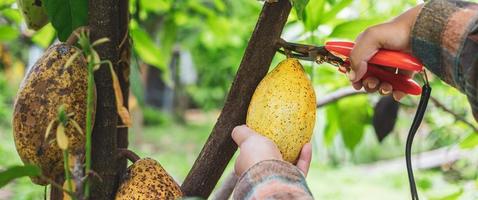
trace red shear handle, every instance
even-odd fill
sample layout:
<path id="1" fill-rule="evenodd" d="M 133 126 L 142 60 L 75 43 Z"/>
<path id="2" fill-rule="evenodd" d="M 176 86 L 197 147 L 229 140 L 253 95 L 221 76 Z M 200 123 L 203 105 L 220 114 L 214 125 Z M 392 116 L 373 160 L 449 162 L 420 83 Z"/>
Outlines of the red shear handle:
<path id="1" fill-rule="evenodd" d="M 374 64 L 393 68 L 397 68 L 405 70 L 414 71 L 421 71 L 423 68 L 423 64 L 416 58 L 409 54 L 403 52 L 381 49 L 367 62 Z M 349 57 L 351 51 L 354 46 L 353 42 L 334 41 L 330 41 L 326 43 L 325 48 L 330 52 L 334 54 L 340 54 L 336 56 L 342 57 L 341 56 Z"/>
<path id="2" fill-rule="evenodd" d="M 421 94 L 422 90 L 422 89 L 419 84 L 415 82 L 412 78 L 406 75 L 400 74 L 395 74 L 394 72 L 381 69 L 378 66 L 370 64 L 369 63 L 368 68 L 366 74 L 364 75 L 362 79 L 365 79 L 369 77 L 374 77 L 378 79 L 382 82 L 386 82 L 391 84 L 394 90 L 402 91 L 402 92 L 413 95 L 417 95 Z"/>

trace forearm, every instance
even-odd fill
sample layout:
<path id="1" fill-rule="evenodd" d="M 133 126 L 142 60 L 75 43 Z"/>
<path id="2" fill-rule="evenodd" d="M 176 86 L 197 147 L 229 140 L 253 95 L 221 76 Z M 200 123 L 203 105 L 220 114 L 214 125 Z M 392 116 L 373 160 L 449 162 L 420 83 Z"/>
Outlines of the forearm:
<path id="1" fill-rule="evenodd" d="M 467 95 L 473 110 L 475 119 L 478 119 L 477 79 L 478 71 L 478 5 L 473 3 L 454 0 L 432 0 L 424 5 L 416 21 L 411 34 L 411 46 L 414 55 L 421 59 L 427 68 L 441 79 L 450 85 L 456 88 Z"/>
<path id="2" fill-rule="evenodd" d="M 305 177 L 301 173 L 298 168 L 284 161 L 272 160 L 267 160 L 256 164 L 243 174 L 235 188 L 234 195 L 234 200 L 253 199 L 300 199 L 302 200 L 313 199 L 312 195 L 305 181 Z"/>

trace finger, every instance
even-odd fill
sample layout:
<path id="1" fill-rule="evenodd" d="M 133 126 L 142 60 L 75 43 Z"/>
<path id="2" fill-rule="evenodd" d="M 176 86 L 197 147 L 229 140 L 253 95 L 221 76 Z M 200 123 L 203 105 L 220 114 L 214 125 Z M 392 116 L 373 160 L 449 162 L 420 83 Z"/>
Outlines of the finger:
<path id="1" fill-rule="evenodd" d="M 377 36 L 377 30 L 376 32 L 377 27 L 372 27 L 360 34 L 360 36 L 355 40 L 355 45 L 350 54 L 350 66 L 352 70 L 349 73 L 349 79 L 353 82 L 361 79 L 365 73 L 367 69 L 367 63 L 370 59 L 378 50 L 381 46 L 381 42 L 379 40 L 380 37 Z"/>
<path id="2" fill-rule="evenodd" d="M 379 93 L 383 95 L 390 95 L 392 92 L 393 88 L 391 84 L 386 82 L 384 82 L 380 84 L 380 86 Z"/>
<path id="3" fill-rule="evenodd" d="M 364 80 L 363 79 L 363 84 L 365 88 L 371 90 L 375 90 L 375 91 L 377 90 L 380 83 L 380 81 L 375 77 L 369 77 Z"/>
<path id="4" fill-rule="evenodd" d="M 243 161 L 243 157 L 240 155 L 239 155 L 236 160 L 235 162 L 234 169 L 235 174 L 240 177 L 245 170 L 243 165 L 241 163 L 245 162 Z"/>
<path id="5" fill-rule="evenodd" d="M 248 138 L 256 134 L 254 131 L 245 125 L 239 125 L 241 126 L 236 126 L 233 130 L 231 135 L 233 139 L 239 147 L 247 138 Z"/>
<path id="6" fill-rule="evenodd" d="M 361 89 L 363 85 L 361 81 L 357 82 L 356 82 L 352 84 L 353 88 L 356 90 L 360 90 Z"/>
<path id="7" fill-rule="evenodd" d="M 312 155 L 312 148 L 311 143 L 306 143 L 303 147 L 301 151 L 300 156 L 296 165 L 304 174 L 306 177 L 310 166 Z"/>
<path id="8" fill-rule="evenodd" d="M 393 91 L 393 97 L 396 101 L 400 101 L 401 99 L 407 95 L 407 94 L 401 91 Z"/>
<path id="9" fill-rule="evenodd" d="M 367 70 L 367 62 L 365 61 L 361 61 L 355 66 L 353 68 L 351 64 L 351 70 L 347 71 L 347 75 L 349 79 L 351 82 L 355 82 L 361 79 L 365 74 Z M 368 59 L 367 60 L 368 62 Z"/>

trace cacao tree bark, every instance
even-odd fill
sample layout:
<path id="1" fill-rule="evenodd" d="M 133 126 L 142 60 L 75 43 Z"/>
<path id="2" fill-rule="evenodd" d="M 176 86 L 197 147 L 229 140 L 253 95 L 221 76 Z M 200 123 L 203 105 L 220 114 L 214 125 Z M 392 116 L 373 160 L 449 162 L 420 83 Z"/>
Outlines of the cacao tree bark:
<path id="1" fill-rule="evenodd" d="M 124 148 L 127 146 L 127 129 L 123 128 L 120 130 L 117 129 L 119 122 L 116 111 L 115 98 L 111 76 L 108 66 L 102 65 L 95 73 L 95 80 L 97 92 L 96 114 L 94 126 L 92 134 L 92 170 L 101 178 L 92 177 L 90 199 L 113 199 L 118 185 L 119 172 L 125 171 L 126 162 L 124 158 L 118 160 L 117 153 L 118 146 Z M 128 12 L 128 0 L 89 0 L 89 16 L 90 40 L 93 41 L 105 37 L 110 39 L 110 41 L 100 45 L 95 48 L 99 54 L 102 60 L 108 60 L 112 62 L 120 80 L 126 105 L 127 103 L 128 91 L 129 59 L 125 62 L 120 59 L 126 57 L 122 54 L 129 48 L 128 40 L 123 45 L 122 42 L 127 32 Z"/>
<path id="2" fill-rule="evenodd" d="M 119 0 L 119 24 L 120 28 L 119 35 L 119 49 L 118 76 L 123 96 L 124 107 L 128 108 L 129 99 L 129 95 L 130 79 L 129 81 L 130 74 L 131 46 L 131 42 L 128 29 L 130 16 L 129 11 L 129 0 Z M 124 124 L 120 122 L 119 124 L 120 126 L 117 131 L 117 144 L 118 148 L 127 149 L 129 144 L 128 139 L 128 127 L 120 127 Z M 127 162 L 127 158 L 118 158 L 118 164 L 116 174 L 116 184 L 115 188 L 118 188 L 121 180 L 126 171 Z"/>
<path id="3" fill-rule="evenodd" d="M 207 141 L 187 177 L 182 185 L 182 190 L 186 196 L 195 196 L 205 198 L 209 196 L 217 183 L 227 165 L 237 148 L 237 146 L 230 137 L 231 132 L 234 127 L 245 123 L 248 106 L 255 89 L 267 72 L 277 49 L 276 44 L 279 39 L 291 9 L 291 3 L 287 0 L 279 0 L 278 2 L 272 3 L 265 2 L 254 31 L 250 39 L 241 63 L 229 93 L 223 109 Z"/>

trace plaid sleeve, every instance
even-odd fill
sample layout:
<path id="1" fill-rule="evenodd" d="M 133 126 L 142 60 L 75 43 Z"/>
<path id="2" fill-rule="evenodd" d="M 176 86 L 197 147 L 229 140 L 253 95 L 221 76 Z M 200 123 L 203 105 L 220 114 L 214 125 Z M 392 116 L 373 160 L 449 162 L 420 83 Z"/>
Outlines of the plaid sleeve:
<path id="1" fill-rule="evenodd" d="M 263 199 L 280 200 L 293 200 L 297 199 L 304 200 L 312 200 L 313 198 L 311 193 L 305 181 L 305 177 L 301 173 L 298 168 L 284 161 L 272 160 L 268 160 L 257 163 L 241 176 L 234 190 L 233 200 Z"/>
<path id="2" fill-rule="evenodd" d="M 413 28 L 411 36 L 412 53 L 419 58 L 431 72 L 450 85 L 456 88 L 466 95 L 471 105 L 475 119 L 478 120 L 478 99 L 477 92 L 478 86 L 477 82 L 478 70 L 478 4 L 463 1 L 453 0 L 432 0 L 425 4 L 421 11 Z"/>

